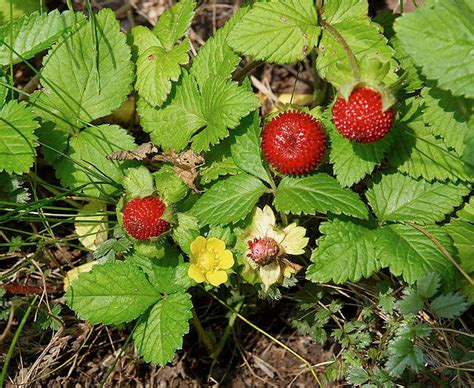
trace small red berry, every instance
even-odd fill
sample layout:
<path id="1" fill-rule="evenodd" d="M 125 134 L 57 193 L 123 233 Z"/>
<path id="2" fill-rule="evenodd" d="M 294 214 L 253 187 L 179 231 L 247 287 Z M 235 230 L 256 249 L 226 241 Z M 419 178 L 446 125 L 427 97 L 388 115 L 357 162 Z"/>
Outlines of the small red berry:
<path id="1" fill-rule="evenodd" d="M 384 137 L 389 131 L 393 123 L 393 113 L 392 109 L 382 110 L 382 99 L 380 93 L 375 90 L 365 87 L 354 89 L 350 95 L 348 101 L 341 97 L 337 99 L 332 109 L 333 121 L 336 128 L 341 135 L 349 140 L 361 143 L 372 143 L 377 141 Z"/>
<path id="2" fill-rule="evenodd" d="M 254 241 L 250 240 L 247 242 L 250 250 L 250 253 L 246 255 L 253 260 L 256 264 L 260 266 L 264 266 L 269 264 L 276 259 L 280 251 L 279 247 L 275 240 L 269 237 L 265 237 L 261 238 L 254 238 Z"/>
<path id="3" fill-rule="evenodd" d="M 263 154 L 268 163 L 278 171 L 284 174 L 293 174 L 298 175 L 309 172 L 315 168 L 322 160 L 326 149 L 326 135 L 321 123 L 312 116 L 304 112 L 295 110 L 293 110 L 282 113 L 268 122 L 265 126 L 262 132 L 262 146 Z"/>
<path id="4" fill-rule="evenodd" d="M 153 237 L 157 237 L 169 230 L 170 224 L 161 218 L 166 208 L 166 207 L 162 200 L 155 196 L 149 196 L 144 198 L 136 198 L 127 203 L 123 211 L 123 225 L 128 234 L 138 240 L 147 240 Z"/>

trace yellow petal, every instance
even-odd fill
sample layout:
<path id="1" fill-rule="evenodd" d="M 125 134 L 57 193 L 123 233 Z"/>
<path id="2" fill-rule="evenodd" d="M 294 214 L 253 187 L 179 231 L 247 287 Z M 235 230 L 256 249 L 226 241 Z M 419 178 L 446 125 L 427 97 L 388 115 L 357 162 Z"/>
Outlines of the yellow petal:
<path id="1" fill-rule="evenodd" d="M 272 209 L 267 205 L 262 209 L 258 208 L 257 207 L 254 219 L 255 224 L 257 232 L 260 237 L 265 237 L 270 229 L 274 227 L 276 222 L 274 214 Z"/>
<path id="2" fill-rule="evenodd" d="M 206 240 L 204 237 L 200 236 L 199 236 L 191 243 L 190 248 L 192 255 L 197 256 L 198 256 L 201 251 L 206 248 Z"/>
<path id="3" fill-rule="evenodd" d="M 309 239 L 305 237 L 306 231 L 305 227 L 298 226 L 294 223 L 287 226 L 284 230 L 286 234 L 281 244 L 286 254 L 299 255 L 304 253 L 304 249 L 308 243 Z"/>
<path id="4" fill-rule="evenodd" d="M 206 244 L 207 249 L 213 249 L 217 251 L 217 252 L 221 252 L 225 250 L 226 246 L 225 247 L 225 242 L 217 238 L 213 237 L 212 237 L 207 240 L 207 246 Z"/>
<path id="5" fill-rule="evenodd" d="M 228 276 L 226 272 L 224 271 L 216 271 L 214 272 L 206 273 L 206 278 L 211 285 L 215 286 L 219 286 L 219 285 L 224 283 L 228 280 Z"/>
<path id="6" fill-rule="evenodd" d="M 277 244 L 280 245 L 284 239 L 286 235 L 285 234 L 282 230 L 275 228 L 269 228 L 267 232 L 266 236 L 271 238 L 274 239 Z"/>
<path id="7" fill-rule="evenodd" d="M 273 284 L 277 283 L 280 279 L 281 275 L 281 269 L 279 263 L 275 261 L 275 262 L 260 268 L 260 277 L 264 285 L 266 290 Z"/>
<path id="8" fill-rule="evenodd" d="M 227 269 L 231 268 L 234 264 L 234 260 L 232 252 L 229 250 L 224 250 L 224 252 L 220 254 L 220 265 L 219 265 L 221 269 Z"/>
<path id="9" fill-rule="evenodd" d="M 188 270 L 188 276 L 192 279 L 198 283 L 200 283 L 204 282 L 205 278 L 204 274 L 202 272 L 197 265 L 193 264 L 191 264 Z"/>

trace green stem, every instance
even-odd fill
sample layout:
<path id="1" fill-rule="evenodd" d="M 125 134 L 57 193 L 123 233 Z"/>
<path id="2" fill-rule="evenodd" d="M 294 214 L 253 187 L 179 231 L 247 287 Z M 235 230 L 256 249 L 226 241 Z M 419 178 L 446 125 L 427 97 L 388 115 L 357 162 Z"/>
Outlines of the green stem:
<path id="1" fill-rule="evenodd" d="M 21 333 L 26 322 L 31 312 L 33 306 L 36 302 L 38 296 L 35 296 L 25 313 L 20 323 L 12 341 L 9 347 L 8 352 L 5 359 L 1 375 L 0 376 L 0 387 L 3 387 L 7 372 L 8 367 L 13 354 L 14 349 Z"/>
<path id="2" fill-rule="evenodd" d="M 322 27 L 324 28 L 340 43 L 344 50 L 349 61 L 351 67 L 353 71 L 355 79 L 358 81 L 361 77 L 360 70 L 356 59 L 354 54 L 349 46 L 343 37 L 336 28 L 335 28 L 329 23 L 320 17 L 320 22 Z"/>
<path id="3" fill-rule="evenodd" d="M 230 311 L 234 313 L 237 317 L 247 324 L 260 333 L 264 335 L 272 341 L 280 346 L 297 358 L 307 366 L 310 371 L 320 387 L 323 387 L 313 367 L 309 361 L 308 361 L 302 356 L 279 340 L 256 325 L 243 316 L 233 308 L 219 298 L 215 295 L 209 292 L 208 292 L 211 296 Z"/>
<path id="4" fill-rule="evenodd" d="M 197 331 L 198 335 L 200 339 L 204 344 L 205 345 L 208 352 L 211 356 L 212 358 L 212 355 L 215 350 L 217 345 L 215 343 L 209 336 L 203 327 L 197 314 L 196 313 L 194 307 L 192 310 L 192 317 L 193 315 L 192 321 Z"/>
<path id="5" fill-rule="evenodd" d="M 212 362 L 215 363 L 223 349 L 232 330 L 234 326 L 237 316 L 234 312 L 229 319 L 229 321 L 224 333 L 211 356 L 211 357 L 214 361 Z M 242 306 L 244 302 L 244 300 L 240 301 L 235 308 L 235 312 L 239 313 Z"/>
<path id="6" fill-rule="evenodd" d="M 244 67 L 236 71 L 233 76 L 233 79 L 238 82 L 242 82 L 244 78 L 264 63 L 263 61 L 249 61 Z"/>

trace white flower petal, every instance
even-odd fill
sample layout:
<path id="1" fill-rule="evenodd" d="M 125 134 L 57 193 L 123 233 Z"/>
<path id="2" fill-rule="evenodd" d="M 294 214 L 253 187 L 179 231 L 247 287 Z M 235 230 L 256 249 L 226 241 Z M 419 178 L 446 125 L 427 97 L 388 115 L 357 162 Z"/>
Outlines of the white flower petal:
<path id="1" fill-rule="evenodd" d="M 282 274 L 281 269 L 279 263 L 276 261 L 260 268 L 260 277 L 264 286 L 266 291 L 273 284 L 277 283 L 280 279 Z"/>
<path id="2" fill-rule="evenodd" d="M 276 222 L 274 214 L 271 208 L 267 204 L 263 209 L 257 208 L 254 218 L 254 222 L 256 227 L 256 229 L 261 237 L 266 237 L 268 230 L 274 227 Z"/>
<path id="3" fill-rule="evenodd" d="M 278 245 L 282 245 L 281 244 L 285 238 L 286 234 L 280 229 L 275 228 L 271 228 L 267 231 L 267 235 L 266 236 L 271 238 L 275 240 L 275 241 Z"/>
<path id="4" fill-rule="evenodd" d="M 285 228 L 284 231 L 286 235 L 281 243 L 285 253 L 293 255 L 299 255 L 304 253 L 304 250 L 310 239 L 305 237 L 306 233 L 306 229 L 304 227 L 298 226 L 294 223 L 292 223 Z"/>

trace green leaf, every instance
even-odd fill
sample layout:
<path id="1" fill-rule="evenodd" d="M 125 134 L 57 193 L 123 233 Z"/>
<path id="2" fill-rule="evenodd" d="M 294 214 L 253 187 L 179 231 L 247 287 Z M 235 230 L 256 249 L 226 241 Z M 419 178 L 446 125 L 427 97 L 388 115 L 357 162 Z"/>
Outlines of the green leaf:
<path id="1" fill-rule="evenodd" d="M 368 18 L 354 18 L 346 19 L 331 25 L 343 38 L 359 62 L 365 57 L 370 57 L 372 62 L 390 62 L 391 71 L 389 77 L 394 77 L 394 71 L 396 64 L 391 58 L 393 54 L 393 49 L 387 45 L 387 41 L 380 31 L 380 27 L 375 23 L 370 22 Z M 319 74 L 329 82 L 338 87 L 345 85 L 348 81 L 353 79 L 354 75 L 346 52 L 341 44 L 328 29 L 323 30 L 322 38 L 319 44 L 319 50 L 316 65 Z"/>
<path id="2" fill-rule="evenodd" d="M 474 5 L 468 0 L 445 0 L 431 3 L 419 8 L 413 13 L 404 13 L 402 17 L 398 18 L 394 27 L 397 34 L 407 52 L 412 56 L 416 64 L 423 68 L 423 73 L 429 78 L 437 81 L 440 88 L 449 90 L 455 95 L 464 95 L 470 98 L 474 97 L 474 61 L 472 61 L 472 41 L 474 41 L 474 26 L 472 22 L 474 15 Z M 439 34 L 439 20 L 443 20 L 443 33 Z"/>
<path id="3" fill-rule="evenodd" d="M 343 219 L 335 218 L 327 222 L 322 223 L 320 227 L 320 231 L 323 235 L 317 242 L 317 247 L 313 252 L 311 259 L 312 263 L 308 268 L 306 277 L 313 282 L 322 282 L 333 281 L 338 284 L 348 281 L 358 281 L 363 277 L 367 278 L 381 267 L 376 255 L 375 248 L 378 231 L 370 229 L 362 224 L 356 222 L 345 218 Z"/>
<path id="4" fill-rule="evenodd" d="M 191 214 L 197 217 L 201 225 L 214 224 L 225 224 L 234 223 L 244 218 L 251 212 L 257 201 L 268 189 L 260 180 L 250 175 L 244 174 L 240 174 L 223 180 L 216 183 L 199 198 L 191 210 Z"/>
<path id="5" fill-rule="evenodd" d="M 454 97 L 450 92 L 435 88 L 421 90 L 425 106 L 423 110 L 423 118 L 425 123 L 429 125 L 431 130 L 434 135 L 442 137 L 446 145 L 455 149 L 461 156 L 464 150 L 464 140 L 469 130 L 467 117 L 472 110 L 474 105 L 472 100 L 468 100 L 461 97 Z"/>
<path id="6" fill-rule="evenodd" d="M 13 21 L 13 25 L 7 24 L 0 28 L 0 45 L 0 65 L 7 65 L 11 63 L 15 64 L 31 58 L 36 54 L 48 48 L 59 39 L 80 26 L 85 24 L 86 20 L 83 14 L 66 11 L 60 14 L 56 9 L 49 14 L 45 13 L 41 15 L 36 12 L 28 16 Z M 10 63 L 10 56 L 13 58 Z M 13 37 L 12 41 L 9 37 Z"/>
<path id="7" fill-rule="evenodd" d="M 442 318 L 456 318 L 462 315 L 469 307 L 469 305 L 463 295 L 450 293 L 451 294 L 441 295 L 436 298 L 430 303 L 430 307 L 436 315 Z"/>
<path id="8" fill-rule="evenodd" d="M 141 315 L 151 305 L 161 298 L 159 291 L 151 285 L 142 271 L 133 264 L 125 262 L 115 262 L 94 266 L 90 272 L 81 274 L 67 290 L 66 299 L 69 305 L 81 319 L 85 319 L 92 323 L 115 324 L 131 321 Z"/>
<path id="9" fill-rule="evenodd" d="M 349 366 L 347 373 L 347 382 L 353 386 L 357 385 L 361 385 L 365 383 L 369 378 L 369 375 L 362 367 L 358 366 Z"/>
<path id="10" fill-rule="evenodd" d="M 173 238 L 180 247 L 182 251 L 189 255 L 190 253 L 190 245 L 200 234 L 200 232 L 197 218 L 193 216 L 186 213 L 178 213 L 176 216 L 177 220 L 177 224 L 173 228 L 172 234 Z"/>
<path id="11" fill-rule="evenodd" d="M 224 157 L 218 161 L 214 161 L 207 167 L 202 168 L 200 171 L 200 184 L 207 184 L 217 179 L 222 176 L 229 175 L 235 175 L 241 173 L 242 171 L 235 163 L 231 157 Z"/>
<path id="12" fill-rule="evenodd" d="M 171 89 L 172 81 L 176 81 L 179 77 L 181 73 L 181 69 L 180 65 L 184 65 L 189 61 L 189 57 L 187 53 L 189 49 L 189 41 L 187 38 L 179 45 L 167 51 L 160 47 L 151 47 L 145 51 L 138 57 L 137 64 L 137 75 L 136 86 L 140 96 L 153 106 L 160 106 L 165 100 Z"/>
<path id="13" fill-rule="evenodd" d="M 471 196 L 468 203 L 466 203 L 462 209 L 458 211 L 456 215 L 462 220 L 467 222 L 474 223 L 474 196 Z"/>
<path id="14" fill-rule="evenodd" d="M 164 294 L 171 294 L 184 291 L 191 286 L 191 280 L 187 274 L 189 266 L 189 262 L 184 262 L 182 257 L 179 253 L 178 249 L 169 244 L 165 244 L 164 254 L 163 258 L 151 259 L 151 275 L 150 280 L 154 287 Z"/>
<path id="15" fill-rule="evenodd" d="M 440 286 L 441 280 L 439 275 L 435 272 L 431 272 L 426 274 L 426 275 L 417 280 L 416 284 L 417 288 L 417 294 L 424 298 L 430 298 L 436 294 Z"/>
<path id="16" fill-rule="evenodd" d="M 392 46 L 395 50 L 394 58 L 398 61 L 405 74 L 404 76 L 405 80 L 403 83 L 404 89 L 408 92 L 413 92 L 423 88 L 424 84 L 424 78 L 421 74 L 421 70 L 415 65 L 412 57 L 407 54 L 399 38 L 396 35 L 391 37 L 390 42 Z M 394 15 L 391 12 L 390 15 Z"/>
<path id="17" fill-rule="evenodd" d="M 474 272 L 474 225 L 468 222 L 460 220 L 452 220 L 450 224 L 446 225 L 447 231 L 453 240 L 455 246 L 458 252 L 458 255 L 461 261 L 461 265 L 463 269 L 467 272 Z"/>
<path id="18" fill-rule="evenodd" d="M 364 144 L 352 142 L 342 137 L 329 120 L 324 120 L 324 124 L 328 132 L 331 144 L 329 157 L 338 181 L 344 187 L 350 186 L 364 178 L 367 174 L 371 173 L 374 169 L 382 160 L 392 143 L 392 136 L 388 135 L 379 141 L 371 144 Z"/>
<path id="19" fill-rule="evenodd" d="M 326 21 L 332 24 L 340 22 L 347 19 L 356 18 L 366 18 L 368 14 L 368 4 L 366 0 L 326 0 L 324 4 L 324 11 L 323 16 Z"/>
<path id="20" fill-rule="evenodd" d="M 157 37 L 149 28 L 142 26 L 134 26 L 129 32 L 127 36 L 127 41 L 131 47 L 132 57 L 133 62 L 136 62 L 139 56 L 140 56 L 147 50 L 152 47 L 159 47 L 163 48 L 161 42 Z"/>
<path id="21" fill-rule="evenodd" d="M 143 166 L 136 168 L 132 168 L 127 170 L 123 179 L 123 184 L 125 191 L 129 194 L 131 198 L 143 198 L 149 196 L 153 194 L 155 190 L 153 179 L 153 177 L 148 169 Z"/>
<path id="22" fill-rule="evenodd" d="M 1 25 L 10 21 L 10 4 L 12 7 L 12 13 L 11 18 L 14 19 L 27 15 L 41 9 L 41 7 L 44 7 L 44 0 L 9 0 L 0 2 L 0 25 Z"/>
<path id="23" fill-rule="evenodd" d="M 410 177 L 400 174 L 387 175 L 379 176 L 371 186 L 366 195 L 370 205 L 377 217 L 381 221 L 410 221 L 422 224 L 428 224 L 437 222 L 443 220 L 446 214 L 451 213 L 455 207 L 459 206 L 463 201 L 463 196 L 469 194 L 470 188 L 466 185 L 460 184 L 435 182 L 431 183 L 421 180 L 416 180 Z"/>
<path id="24" fill-rule="evenodd" d="M 292 177 L 284 177 L 281 181 L 276 191 L 274 203 L 277 210 L 297 214 L 308 214 L 325 213 L 330 212 L 336 214 L 344 214 L 366 219 L 368 218 L 368 209 L 357 194 L 348 189 L 342 188 L 339 184 L 336 179 L 325 173 L 319 173 L 311 176 L 298 178 Z"/>
<path id="25" fill-rule="evenodd" d="M 403 314 L 416 314 L 423 308 L 424 304 L 423 300 L 420 295 L 415 292 L 411 292 L 405 295 L 404 295 L 402 299 L 398 302 L 398 307 L 399 311 Z"/>
<path id="26" fill-rule="evenodd" d="M 67 147 L 70 134 L 67 128 L 62 127 L 50 121 L 43 121 L 40 126 L 35 132 L 42 144 L 42 152 L 46 161 L 52 165 L 59 159 L 60 159 Z"/>
<path id="27" fill-rule="evenodd" d="M 302 60 L 312 49 L 316 43 L 320 32 L 316 10 L 312 0 L 272 0 L 268 2 L 257 2 L 250 11 L 246 13 L 231 31 L 227 40 L 230 46 L 235 50 L 254 59 L 281 64 L 292 63 Z"/>
<path id="28" fill-rule="evenodd" d="M 0 172 L 4 171 L 10 174 L 13 173 L 21 174 L 29 171 L 33 164 L 36 153 L 37 138 L 34 133 L 35 129 L 40 126 L 34 119 L 35 117 L 28 106 L 23 102 L 11 101 L 0 109 Z"/>
<path id="29" fill-rule="evenodd" d="M 88 127 L 70 140 L 69 147 L 66 152 L 68 157 L 64 157 L 55 164 L 56 173 L 61 182 L 64 186 L 76 189 L 85 184 L 90 184 L 81 190 L 86 194 L 93 197 L 99 197 L 103 195 L 113 195 L 118 193 L 118 187 L 122 182 L 125 169 L 136 165 L 136 162 L 128 161 L 123 162 L 107 160 L 106 156 L 114 151 L 121 150 L 132 150 L 136 148 L 133 138 L 123 129 L 115 125 L 103 125 L 96 127 Z"/>
<path id="30" fill-rule="evenodd" d="M 206 119 L 206 127 L 192 138 L 192 148 L 198 152 L 209 150 L 210 146 L 216 144 L 222 139 L 230 135 L 227 129 L 231 129 L 239 125 L 240 119 L 259 107 L 258 99 L 251 90 L 244 87 L 240 87 L 237 83 L 215 77 L 217 78 L 210 78 L 206 81 L 201 90 L 202 98 L 202 110 L 203 114 Z"/>
<path id="31" fill-rule="evenodd" d="M 153 31 L 161 43 L 164 49 L 170 51 L 175 44 L 187 31 L 190 27 L 196 5 L 196 1 L 186 0 L 181 0 L 181 1 L 165 11 L 159 18 L 155 26 Z"/>
<path id="32" fill-rule="evenodd" d="M 227 43 L 226 40 L 229 33 L 235 25 L 247 11 L 247 8 L 241 7 L 226 23 L 223 28 L 219 29 L 212 37 L 208 39 L 205 43 L 199 50 L 197 55 L 193 59 L 192 65 L 189 72 L 194 76 L 198 84 L 202 87 L 208 78 L 219 77 L 225 79 L 229 79 L 232 73 L 240 62 L 240 56 L 235 53 Z"/>
<path id="33" fill-rule="evenodd" d="M 382 265 L 389 268 L 392 273 L 397 276 L 401 275 L 406 282 L 410 284 L 414 283 L 428 273 L 435 272 L 441 276 L 444 282 L 444 288 L 449 289 L 453 287 L 457 274 L 456 268 L 433 241 L 420 231 L 411 226 L 398 224 L 383 227 L 380 232 L 376 247 L 377 251 L 377 255 Z M 453 256 L 455 256 L 454 248 L 451 240 L 447 234 L 443 229 L 433 226 L 426 226 L 422 228 L 432 236 Z"/>
<path id="34" fill-rule="evenodd" d="M 159 170 L 153 174 L 157 193 L 169 204 L 176 203 L 185 197 L 189 190 L 188 186 L 187 186 L 174 170 L 174 167 L 167 165 L 163 165 Z"/>
<path id="35" fill-rule="evenodd" d="M 407 367 L 416 372 L 423 368 L 424 360 L 423 352 L 408 339 L 402 338 L 397 338 L 394 340 L 390 341 L 388 348 L 389 355 L 386 366 L 391 376 L 396 377 L 400 377 Z"/>
<path id="36" fill-rule="evenodd" d="M 130 59 L 130 50 L 125 41 L 125 35 L 120 31 L 120 27 L 113 11 L 109 9 L 103 9 L 78 31 L 65 41 L 57 44 L 50 50 L 48 56 L 43 59 L 45 64 L 41 76 L 42 90 L 34 94 L 32 101 L 35 106 L 35 112 L 43 118 L 57 123 L 63 127 L 67 125 L 74 128 L 82 128 L 84 123 L 107 115 L 119 107 L 126 99 L 131 89 L 132 70 Z"/>
<path id="37" fill-rule="evenodd" d="M 465 146 L 464 151 L 462 156 L 462 160 L 464 164 L 465 171 L 469 178 L 474 179 L 474 128 L 471 129 L 466 136 L 465 141 Z"/>
<path id="38" fill-rule="evenodd" d="M 191 312 L 192 304 L 190 295 L 186 293 L 176 293 L 167 296 L 154 305 L 151 309 L 140 321 L 133 334 L 133 338 L 139 354 L 148 362 L 154 364 L 163 366 L 172 360 L 176 350 L 180 349 L 182 345 L 182 338 L 189 330 L 189 321 L 192 316 Z"/>
<path id="39" fill-rule="evenodd" d="M 14 175 L 7 174 L 6 172 L 0 172 L 0 201 L 9 202 L 18 204 L 27 203 L 30 199 L 30 195 L 27 188 L 21 177 Z"/>
<path id="40" fill-rule="evenodd" d="M 414 178 L 418 178 L 422 177 L 430 182 L 435 179 L 442 180 L 450 179 L 453 180 L 467 180 L 467 175 L 462 161 L 454 151 L 449 151 L 443 141 L 434 137 L 429 128 L 424 125 L 420 99 L 410 99 L 405 101 L 405 105 L 400 110 L 401 119 L 395 123 L 392 129 L 393 139 L 393 146 L 388 155 L 389 162 L 401 172 L 408 174 Z"/>
<path id="41" fill-rule="evenodd" d="M 260 132 L 261 132 L 259 115 L 257 111 L 242 120 L 239 126 L 232 131 L 232 142 L 231 149 L 232 157 L 236 165 L 241 169 L 269 183 L 269 177 L 262 163 L 262 158 L 260 150 Z"/>
<path id="42" fill-rule="evenodd" d="M 178 152 L 185 148 L 194 132 L 206 125 L 206 120 L 202 112 L 202 100 L 198 90 L 197 84 L 193 77 L 183 71 L 183 75 L 173 87 L 168 104 L 160 109 L 156 109 L 150 105 L 143 99 L 138 99 L 137 104 L 137 109 L 140 116 L 140 121 L 144 130 L 149 133 L 152 141 L 164 149 L 173 149 Z M 169 128 L 173 128 L 173 136 L 169 136 Z"/>

